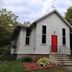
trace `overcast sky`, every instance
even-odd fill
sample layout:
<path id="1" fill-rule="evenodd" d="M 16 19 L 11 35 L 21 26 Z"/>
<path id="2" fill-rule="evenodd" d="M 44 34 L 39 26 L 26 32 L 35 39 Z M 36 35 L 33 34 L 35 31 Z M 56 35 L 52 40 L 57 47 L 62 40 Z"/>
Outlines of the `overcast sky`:
<path id="1" fill-rule="evenodd" d="M 72 0 L 0 0 L 0 8 L 6 8 L 6 9 L 11 11 L 17 15 L 18 16 L 20 17 L 18 18 L 19 22 L 22 22 L 23 24 L 24 20 L 27 21 L 31 21 L 31 22 L 44 15 L 48 13 L 53 10 L 53 7 L 52 6 L 56 7 L 54 8 L 58 10 L 61 15 L 65 15 L 63 14 L 65 13 L 67 8 L 72 5 Z"/>

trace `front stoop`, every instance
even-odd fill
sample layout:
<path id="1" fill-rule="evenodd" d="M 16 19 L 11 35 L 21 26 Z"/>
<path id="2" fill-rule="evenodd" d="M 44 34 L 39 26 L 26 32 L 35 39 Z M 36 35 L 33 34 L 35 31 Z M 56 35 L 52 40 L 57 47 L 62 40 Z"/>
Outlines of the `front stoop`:
<path id="1" fill-rule="evenodd" d="M 68 55 L 55 54 L 53 55 L 54 54 L 51 55 L 52 59 L 55 58 L 53 59 L 57 61 L 54 62 L 57 62 L 62 65 L 65 66 L 72 66 L 72 60 L 69 59 Z"/>

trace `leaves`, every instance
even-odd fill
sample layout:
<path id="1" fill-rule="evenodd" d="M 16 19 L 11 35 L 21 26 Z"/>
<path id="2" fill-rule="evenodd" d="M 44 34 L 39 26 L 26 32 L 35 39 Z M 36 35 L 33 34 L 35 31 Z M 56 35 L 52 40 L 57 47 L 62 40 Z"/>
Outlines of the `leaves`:
<path id="1" fill-rule="evenodd" d="M 66 13 L 65 14 L 65 18 L 72 26 L 72 6 L 68 8 Z"/>
<path id="2" fill-rule="evenodd" d="M 17 16 L 10 11 L 8 11 L 5 9 L 1 9 L 0 12 L 0 47 L 4 46 L 9 43 L 9 41 L 11 37 L 11 35 L 15 27 L 16 22 L 17 23 L 16 19 L 17 21 Z"/>

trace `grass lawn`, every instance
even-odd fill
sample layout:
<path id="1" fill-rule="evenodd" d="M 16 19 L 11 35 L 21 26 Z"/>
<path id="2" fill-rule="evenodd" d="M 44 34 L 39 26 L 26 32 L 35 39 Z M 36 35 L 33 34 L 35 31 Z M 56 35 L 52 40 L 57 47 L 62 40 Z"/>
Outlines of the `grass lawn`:
<path id="1" fill-rule="evenodd" d="M 0 72 L 25 72 L 23 67 L 21 63 L 17 61 L 3 61 L 5 62 L 0 61 Z"/>
<path id="2" fill-rule="evenodd" d="M 0 61 L 0 72 L 26 72 L 24 68 L 22 63 L 18 61 L 3 61 L 5 62 Z M 53 68 L 45 70 L 31 71 L 34 72 L 70 72 L 65 69 L 61 67 L 56 67 L 58 68 Z"/>

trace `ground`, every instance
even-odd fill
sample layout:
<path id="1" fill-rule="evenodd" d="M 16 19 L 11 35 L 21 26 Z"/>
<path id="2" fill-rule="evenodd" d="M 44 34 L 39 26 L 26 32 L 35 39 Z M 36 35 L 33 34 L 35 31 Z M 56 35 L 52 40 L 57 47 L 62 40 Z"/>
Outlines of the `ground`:
<path id="1" fill-rule="evenodd" d="M 0 61 L 0 72 L 24 72 L 24 69 L 21 63 L 17 61 Z"/>
<path id="2" fill-rule="evenodd" d="M 0 72 L 26 72 L 24 66 L 22 62 L 16 61 L 0 61 Z M 45 69 L 47 70 L 43 70 L 31 71 L 34 72 L 70 72 L 68 70 L 62 67 L 54 67 L 56 68 Z"/>

